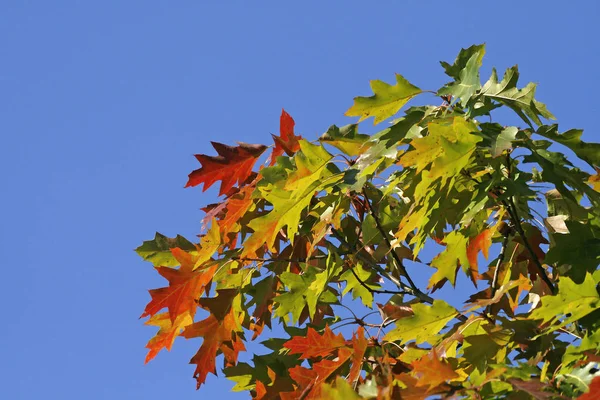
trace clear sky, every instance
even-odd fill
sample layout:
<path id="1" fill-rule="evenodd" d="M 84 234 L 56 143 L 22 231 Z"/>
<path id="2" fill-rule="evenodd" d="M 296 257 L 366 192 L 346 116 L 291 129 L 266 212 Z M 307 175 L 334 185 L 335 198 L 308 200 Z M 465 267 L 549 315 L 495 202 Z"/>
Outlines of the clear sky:
<path id="1" fill-rule="evenodd" d="M 188 173 L 199 166 L 192 154 L 213 152 L 208 141 L 270 143 L 270 132 L 276 133 L 282 106 L 296 119 L 298 133 L 313 139 L 333 123 L 346 124 L 354 120 L 342 116 L 356 95 L 370 95 L 369 79 L 392 81 L 396 71 L 423 89 L 436 89 L 447 81 L 438 60 L 452 61 L 460 48 L 486 41 L 483 76 L 486 80 L 492 65 L 502 70 L 518 62 L 524 84 L 531 79 L 539 83 L 538 97 L 557 116 L 562 128 L 585 128 L 584 140 L 600 141 L 597 120 L 600 109 L 598 66 L 600 61 L 599 8 L 597 1 L 343 1 L 59 1 L 2 1 L 0 6 L 0 185 L 0 245 L 2 274 L 0 296 L 6 314 L 0 325 L 0 397 L 7 399 L 126 399 L 203 398 L 238 399 L 248 395 L 229 393 L 230 381 L 211 376 L 200 392 L 196 392 L 189 359 L 201 342 L 178 339 L 171 353 L 163 352 L 145 367 L 145 343 L 156 331 L 137 320 L 150 296 L 145 290 L 163 285 L 162 279 L 132 251 L 144 240 L 151 239 L 157 230 L 170 236 L 180 233 L 192 239 L 200 230 L 201 206 L 216 201 L 215 190 L 203 194 L 200 188 L 183 189 Z"/>

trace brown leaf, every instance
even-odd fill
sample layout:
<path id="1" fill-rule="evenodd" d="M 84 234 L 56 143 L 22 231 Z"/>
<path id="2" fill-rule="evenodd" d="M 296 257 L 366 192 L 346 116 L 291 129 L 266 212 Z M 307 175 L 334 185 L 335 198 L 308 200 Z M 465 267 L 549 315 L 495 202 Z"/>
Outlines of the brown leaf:
<path id="1" fill-rule="evenodd" d="M 377 303 L 377 305 L 384 319 L 395 320 L 413 316 L 414 312 L 409 305 L 399 305 L 388 303 L 384 305 Z"/>
<path id="2" fill-rule="evenodd" d="M 549 399 L 553 397 L 553 393 L 543 391 L 544 388 L 549 388 L 550 386 L 538 380 L 523 381 L 523 380 L 515 378 L 509 378 L 507 381 L 512 384 L 514 388 L 525 392 L 531 395 L 537 400 L 544 400 Z"/>

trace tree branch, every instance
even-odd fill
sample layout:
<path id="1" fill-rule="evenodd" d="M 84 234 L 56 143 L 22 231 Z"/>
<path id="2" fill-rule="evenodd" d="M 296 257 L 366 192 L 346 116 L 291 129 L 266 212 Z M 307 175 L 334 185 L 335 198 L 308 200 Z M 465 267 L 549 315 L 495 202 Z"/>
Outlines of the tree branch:
<path id="1" fill-rule="evenodd" d="M 373 209 L 365 188 L 363 188 L 363 194 L 365 198 L 365 204 L 370 214 L 374 218 L 377 227 L 385 241 L 394 259 L 396 267 L 401 274 L 406 278 L 410 285 L 413 290 L 417 291 L 419 290 L 416 285 L 412 280 L 406 270 L 400 258 L 393 247 L 388 237 L 379 220 L 378 216 Z"/>
<path id="2" fill-rule="evenodd" d="M 490 299 L 494 298 L 497 288 L 497 284 L 499 273 L 500 267 L 504 260 L 510 236 L 511 236 L 511 231 L 510 227 L 504 236 L 504 238 L 499 256 L 494 272 L 493 277 L 491 284 L 491 294 Z M 485 312 L 486 316 L 491 310 L 492 304 L 489 304 Z"/>
<path id="3" fill-rule="evenodd" d="M 378 265 L 359 253 L 353 253 L 348 255 L 354 255 L 372 267 L 378 272 L 394 283 L 395 285 L 406 293 L 419 299 L 422 303 L 433 304 L 434 300 L 433 298 L 422 292 L 417 288 L 416 290 L 392 276 L 386 271 Z M 332 233 L 342 246 L 345 246 L 351 252 L 351 247 L 346 241 L 341 233 L 332 227 Z M 465 315 L 458 313 L 456 318 L 463 322 L 468 319 Z"/>
<path id="4" fill-rule="evenodd" d="M 518 233 L 522 240 L 524 245 L 527 250 L 537 269 L 540 277 L 549 288 L 554 295 L 556 292 L 556 288 L 553 282 L 551 281 L 537 256 L 534 251 L 526 236 L 521 224 L 520 218 L 515 205 L 512 197 L 507 200 L 509 201 L 508 206 L 509 213 L 511 216 L 512 221 Z"/>

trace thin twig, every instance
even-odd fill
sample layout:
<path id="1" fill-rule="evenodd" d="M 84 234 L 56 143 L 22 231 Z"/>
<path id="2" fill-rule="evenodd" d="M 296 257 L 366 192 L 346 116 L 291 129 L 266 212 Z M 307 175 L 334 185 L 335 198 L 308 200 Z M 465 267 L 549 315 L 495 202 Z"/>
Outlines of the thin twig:
<path id="1" fill-rule="evenodd" d="M 516 205 L 515 204 L 512 196 L 508 196 L 508 207 L 507 207 L 513 223 L 516 229 L 531 257 L 538 271 L 538 274 L 550 289 L 553 294 L 555 294 L 556 290 L 555 286 L 546 273 L 546 272 L 528 240 L 522 227 L 521 222 Z M 512 170 L 511 172 L 512 160 L 509 152 L 506 155 L 506 161 L 507 175 L 508 179 L 512 179 Z M 506 201 L 502 202 L 506 205 Z"/>
<path id="2" fill-rule="evenodd" d="M 499 272 L 501 265 L 504 261 L 504 256 L 505 258 L 506 251 L 511 234 L 510 228 L 506 233 L 502 245 L 501 250 L 496 266 L 491 284 L 491 294 L 490 299 L 494 298 L 495 294 L 496 294 Z M 491 304 L 486 308 L 485 314 L 488 314 L 491 310 Z"/>
<path id="3" fill-rule="evenodd" d="M 294 259 L 286 258 L 257 258 L 239 257 L 235 256 L 230 259 L 234 260 L 239 261 L 264 262 L 305 262 L 312 260 L 322 259 L 326 259 L 329 255 L 316 255 L 310 257 Z M 344 255 L 343 253 L 339 255 Z"/>
<path id="4" fill-rule="evenodd" d="M 373 289 L 366 284 L 357 274 L 354 270 L 354 268 L 350 267 L 349 269 L 356 279 L 361 285 L 362 286 L 370 292 L 374 294 L 407 294 L 407 292 L 405 291 L 395 291 L 389 290 Z"/>
<path id="5" fill-rule="evenodd" d="M 337 304 L 337 305 L 342 307 L 349 311 L 352 315 L 354 319 L 358 319 L 357 315 L 354 312 L 351 308 L 341 303 Z"/>
<path id="6" fill-rule="evenodd" d="M 551 281 L 537 256 L 534 251 L 526 236 L 521 224 L 520 218 L 518 214 L 517 210 L 512 198 L 508 198 L 509 213 L 513 221 L 513 223 L 518 233 L 522 240 L 525 247 L 528 251 L 538 271 L 538 274 L 540 277 L 549 288 L 554 295 L 556 292 L 556 288 L 553 282 Z"/>
<path id="7" fill-rule="evenodd" d="M 369 212 L 374 219 L 377 227 L 385 241 L 394 259 L 397 268 L 400 273 L 406 278 L 410 285 L 413 290 L 417 291 L 419 290 L 416 285 L 412 280 L 404 267 L 402 261 L 392 246 L 387 234 L 383 228 L 379 220 L 377 213 L 375 213 L 373 209 L 365 188 L 363 188 L 363 194 L 365 198 L 365 204 Z"/>
<path id="8" fill-rule="evenodd" d="M 359 258 L 364 262 L 374 268 L 378 272 L 392 282 L 399 288 L 408 294 L 417 298 L 424 303 L 433 304 L 434 300 L 433 298 L 422 292 L 417 288 L 415 291 L 413 288 L 397 279 L 380 266 L 358 252 L 359 253 L 350 253 L 347 255 L 353 255 Z M 339 243 L 351 252 L 351 248 L 341 233 L 332 227 L 332 233 Z M 468 319 L 465 315 L 458 313 L 456 318 L 463 322 Z"/>

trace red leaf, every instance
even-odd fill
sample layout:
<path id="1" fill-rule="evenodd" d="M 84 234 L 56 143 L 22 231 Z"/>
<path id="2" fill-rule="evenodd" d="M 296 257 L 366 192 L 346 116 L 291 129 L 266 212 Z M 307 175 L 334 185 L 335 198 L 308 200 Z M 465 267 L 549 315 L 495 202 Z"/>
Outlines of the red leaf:
<path id="1" fill-rule="evenodd" d="M 280 119 L 280 137 L 272 135 L 275 143 L 275 147 L 272 152 L 271 156 L 270 165 L 273 165 L 276 161 L 277 157 L 285 153 L 291 156 L 300 149 L 299 143 L 298 141 L 303 137 L 294 135 L 294 129 L 295 123 L 292 117 L 283 109 Z"/>
<path id="2" fill-rule="evenodd" d="M 197 306 L 196 299 L 200 297 L 202 293 L 211 281 L 216 270 L 217 266 L 216 264 L 207 268 L 194 270 L 196 258 L 178 247 L 170 250 L 174 257 L 181 263 L 181 267 L 177 269 L 166 267 L 156 267 L 157 271 L 165 278 L 169 281 L 169 286 L 148 291 L 153 299 L 147 305 L 144 312 L 140 318 L 154 315 L 163 308 L 168 308 L 171 321 L 174 322 L 178 316 L 187 312 L 193 317 Z"/>
<path id="3" fill-rule="evenodd" d="M 301 354 L 300 358 L 323 357 L 328 355 L 339 348 L 345 346 L 345 340 L 340 333 L 336 337 L 328 326 L 326 326 L 322 337 L 317 331 L 310 327 L 308 329 L 306 337 L 295 336 L 290 340 L 284 343 L 284 347 L 290 349 L 290 354 Z"/>
<path id="4" fill-rule="evenodd" d="M 589 386 L 589 391 L 586 393 L 580 396 L 577 400 L 600 400 L 600 377 L 595 377 Z"/>
<path id="5" fill-rule="evenodd" d="M 252 169 L 258 157 L 263 153 L 266 148 L 264 145 L 254 145 L 242 143 L 235 147 L 215 142 L 211 142 L 219 156 L 210 156 L 199 154 L 194 156 L 203 166 L 189 174 L 189 179 L 185 187 L 192 187 L 204 183 L 203 192 L 216 182 L 220 180 L 221 184 L 219 195 L 225 194 L 237 183 L 243 183 L 252 173 Z"/>

